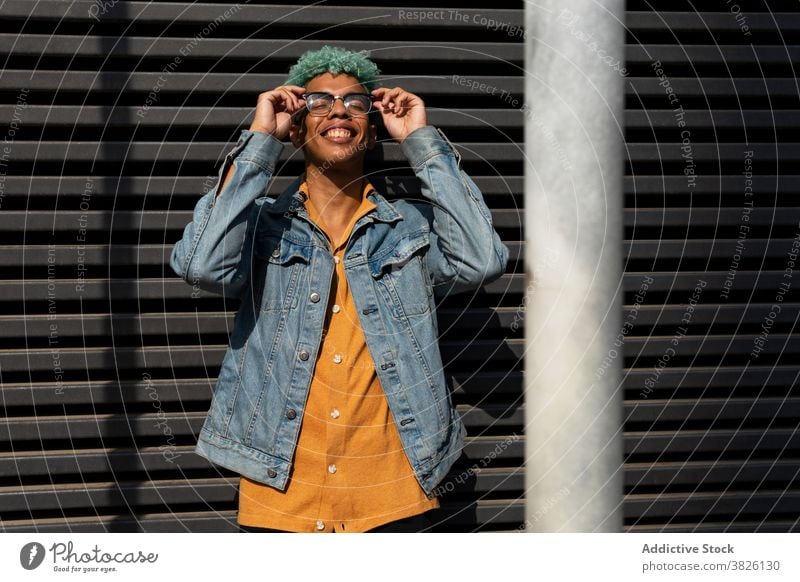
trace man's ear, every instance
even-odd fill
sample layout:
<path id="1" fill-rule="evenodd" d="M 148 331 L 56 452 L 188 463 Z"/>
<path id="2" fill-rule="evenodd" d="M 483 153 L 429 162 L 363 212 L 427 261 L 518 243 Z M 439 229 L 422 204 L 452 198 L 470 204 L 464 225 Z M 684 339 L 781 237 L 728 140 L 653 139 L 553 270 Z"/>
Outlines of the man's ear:
<path id="1" fill-rule="evenodd" d="M 378 129 L 377 126 L 374 122 L 371 122 L 368 127 L 368 138 L 367 149 L 372 150 L 376 145 Z"/>
<path id="2" fill-rule="evenodd" d="M 289 134 L 290 140 L 296 149 L 301 149 L 305 142 L 305 116 L 300 116 L 297 120 L 293 120 L 290 126 Z"/>

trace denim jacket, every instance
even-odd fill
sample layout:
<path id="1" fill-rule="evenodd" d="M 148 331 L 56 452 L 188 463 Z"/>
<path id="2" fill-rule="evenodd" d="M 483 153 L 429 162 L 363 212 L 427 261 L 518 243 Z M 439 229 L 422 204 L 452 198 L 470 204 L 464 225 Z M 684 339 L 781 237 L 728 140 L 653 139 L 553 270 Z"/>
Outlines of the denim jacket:
<path id="1" fill-rule="evenodd" d="M 170 266 L 185 282 L 210 292 L 235 296 L 241 300 L 210 406 L 195 451 L 217 465 L 281 490 L 286 488 L 320 343 L 335 263 L 327 239 L 308 217 L 299 188 L 301 176 L 276 198 L 265 195 L 284 144 L 269 134 L 244 130 L 221 166 L 216 187 L 199 199 L 190 222 L 171 253 Z M 355 223 L 344 253 L 344 267 L 367 344 L 408 459 L 422 488 L 429 495 L 456 461 L 463 447 L 466 429 L 450 398 L 439 349 L 436 300 L 449 294 L 475 289 L 500 277 L 507 266 L 508 250 L 494 230 L 490 213 L 477 186 L 460 167 L 460 155 L 439 129 L 427 125 L 410 133 L 399 145 L 421 183 L 422 199 L 389 201 L 375 189 L 369 194 L 376 207 Z M 230 181 L 216 199 L 215 194 L 233 159 L 236 167 Z"/>

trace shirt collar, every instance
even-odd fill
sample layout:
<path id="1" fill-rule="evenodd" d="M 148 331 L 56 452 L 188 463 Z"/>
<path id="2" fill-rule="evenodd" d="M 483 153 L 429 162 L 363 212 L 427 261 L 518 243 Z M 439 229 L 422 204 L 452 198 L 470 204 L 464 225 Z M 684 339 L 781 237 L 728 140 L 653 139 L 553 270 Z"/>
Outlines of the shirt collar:
<path id="1" fill-rule="evenodd" d="M 307 201 L 309 196 L 308 191 L 308 186 L 305 171 L 299 178 L 300 183 L 296 191 L 301 192 L 304 204 Z M 362 191 L 362 203 L 371 194 L 375 191 L 374 187 L 369 180 L 365 178 L 364 181 L 364 185 Z"/>
<path id="2" fill-rule="evenodd" d="M 289 186 L 276 198 L 269 204 L 264 204 L 264 211 L 273 214 L 295 213 L 298 207 L 304 207 L 307 196 L 306 172 L 295 178 Z M 368 198 L 373 201 L 376 207 L 374 219 L 381 222 L 391 223 L 402 219 L 402 215 L 373 186 L 367 178 L 365 184 L 363 200 Z"/>

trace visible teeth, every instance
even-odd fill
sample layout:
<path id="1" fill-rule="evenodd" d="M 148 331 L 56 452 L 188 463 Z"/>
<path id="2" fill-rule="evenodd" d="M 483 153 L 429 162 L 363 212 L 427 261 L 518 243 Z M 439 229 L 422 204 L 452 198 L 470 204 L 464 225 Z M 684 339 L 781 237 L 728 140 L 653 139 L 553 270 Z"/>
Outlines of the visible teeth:
<path id="1" fill-rule="evenodd" d="M 334 128 L 327 131 L 325 135 L 336 138 L 344 137 L 348 137 L 352 134 L 349 129 L 339 128 Z"/>

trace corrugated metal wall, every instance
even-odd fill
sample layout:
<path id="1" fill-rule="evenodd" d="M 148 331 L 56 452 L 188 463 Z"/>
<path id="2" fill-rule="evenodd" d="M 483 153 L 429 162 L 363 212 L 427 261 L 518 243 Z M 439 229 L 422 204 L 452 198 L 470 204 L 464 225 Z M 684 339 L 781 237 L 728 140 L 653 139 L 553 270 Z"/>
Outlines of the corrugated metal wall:
<path id="1" fill-rule="evenodd" d="M 463 153 L 463 165 L 483 191 L 512 256 L 508 274 L 472 297 L 454 296 L 439 306 L 443 356 L 469 435 L 464 456 L 444 484 L 438 531 L 514 530 L 522 526 L 524 498 L 521 366 L 524 277 L 521 270 L 523 35 L 521 2 L 500 1 L 467 11 L 457 2 L 438 3 L 444 10 L 421 19 L 410 11 L 429 8 L 354 1 L 302 7 L 272 3 L 68 2 L 6 0 L 2 7 L 0 105 L 5 141 L 0 147 L 0 262 L 2 426 L 0 437 L 0 529 L 7 531 L 235 531 L 237 476 L 212 466 L 192 453 L 210 398 L 236 307 L 235 301 L 193 290 L 173 274 L 167 259 L 198 198 L 215 184 L 220 161 L 249 121 L 258 93 L 282 83 L 289 66 L 306 50 L 326 43 L 371 50 L 387 85 L 400 85 L 424 97 L 431 123 L 442 128 Z M 787 266 L 800 225 L 799 182 L 786 165 L 798 156 L 791 132 L 800 125 L 795 67 L 800 20 L 795 3 L 630 2 L 627 62 L 626 297 L 623 344 L 626 372 L 626 528 L 632 531 L 688 530 L 785 531 L 798 529 L 798 341 L 794 333 L 798 311 Z M 374 163 L 396 185 L 411 175 L 398 148 L 388 142 Z M 302 168 L 288 145 L 271 192 L 280 192 Z M 591 33 L 591 24 L 565 22 L 566 31 Z"/>

